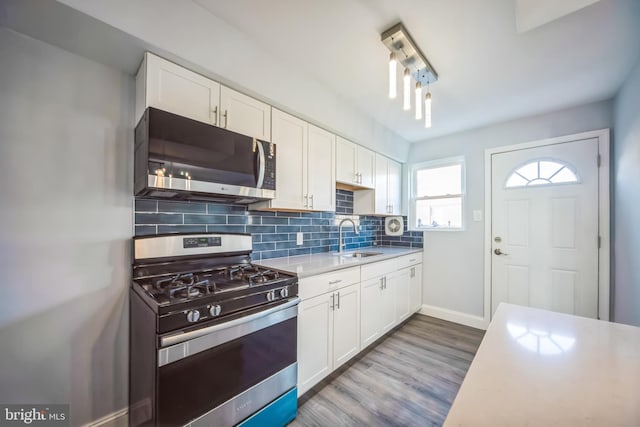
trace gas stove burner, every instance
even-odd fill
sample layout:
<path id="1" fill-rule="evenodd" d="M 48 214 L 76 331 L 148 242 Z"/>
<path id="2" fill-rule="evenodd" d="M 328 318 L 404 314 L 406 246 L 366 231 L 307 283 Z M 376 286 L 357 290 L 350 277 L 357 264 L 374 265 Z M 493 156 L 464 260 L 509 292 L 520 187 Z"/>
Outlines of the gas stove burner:
<path id="1" fill-rule="evenodd" d="M 152 286 L 155 291 L 152 291 L 152 294 L 161 294 L 165 295 L 171 299 L 185 299 L 197 297 L 203 295 L 215 293 L 216 289 L 215 283 L 210 279 L 212 274 L 204 274 L 200 275 L 192 273 L 180 273 L 173 276 L 156 279 Z"/>
<path id="2" fill-rule="evenodd" d="M 201 291 L 197 288 L 194 286 L 190 286 L 192 287 L 175 288 L 171 293 L 172 298 L 173 297 L 186 298 L 190 298 L 198 296 L 201 294 Z"/>
<path id="3" fill-rule="evenodd" d="M 193 273 L 180 274 L 170 277 L 166 277 L 156 280 L 155 285 L 156 289 L 161 290 L 166 290 L 167 288 L 171 288 L 188 286 L 192 286 L 195 281 Z"/>
<path id="4" fill-rule="evenodd" d="M 222 270 L 222 274 L 227 280 L 234 281 L 243 281 L 249 286 L 253 286 L 266 283 L 270 281 L 279 279 L 279 274 L 277 272 L 254 265 L 249 264 L 247 265 L 237 265 L 226 268 Z"/>
<path id="5" fill-rule="evenodd" d="M 250 286 L 254 286 L 260 284 L 279 279 L 279 273 L 269 270 L 264 271 L 260 271 L 248 277 L 249 282 Z"/>

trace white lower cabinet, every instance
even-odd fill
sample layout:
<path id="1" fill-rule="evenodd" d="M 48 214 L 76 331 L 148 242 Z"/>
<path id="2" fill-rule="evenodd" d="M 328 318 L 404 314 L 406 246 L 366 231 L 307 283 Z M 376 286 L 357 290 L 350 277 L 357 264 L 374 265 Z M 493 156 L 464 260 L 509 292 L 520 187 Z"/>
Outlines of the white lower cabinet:
<path id="1" fill-rule="evenodd" d="M 421 309 L 422 305 L 422 264 L 416 264 L 409 268 L 409 290 L 410 312 L 414 313 Z"/>
<path id="2" fill-rule="evenodd" d="M 381 276 L 376 278 L 370 279 L 362 283 L 361 314 L 361 348 L 366 347 L 394 327 L 396 323 L 395 317 L 394 294 L 394 282 L 390 282 L 386 276 Z"/>
<path id="3" fill-rule="evenodd" d="M 325 294 L 300 302 L 298 309 L 298 355 L 298 395 L 302 394 L 331 372 L 332 368 L 333 340 L 333 328 L 331 302 L 331 295 Z"/>
<path id="4" fill-rule="evenodd" d="M 421 255 L 416 253 L 391 259 L 304 278 L 299 281 L 299 294 L 301 301 L 298 312 L 298 395 L 300 396 L 332 372 L 421 308 L 422 285 L 421 280 L 422 272 Z"/>
<path id="5" fill-rule="evenodd" d="M 334 328 L 333 343 L 333 369 L 337 368 L 357 354 L 360 349 L 359 343 L 360 339 L 360 284 L 355 284 L 341 289 L 335 293 L 334 298 L 333 324 Z"/>
<path id="6" fill-rule="evenodd" d="M 298 395 L 301 395 L 342 364 L 359 352 L 360 306 L 360 283 L 352 285 L 302 301 L 299 306 L 298 315 Z"/>
<path id="7" fill-rule="evenodd" d="M 391 289 L 393 290 L 394 294 L 395 309 L 394 312 L 394 325 L 407 319 L 413 313 L 410 309 L 410 297 L 409 293 L 410 279 L 409 280 L 410 273 L 409 269 L 403 269 L 391 273 L 387 276 L 387 280 Z"/>

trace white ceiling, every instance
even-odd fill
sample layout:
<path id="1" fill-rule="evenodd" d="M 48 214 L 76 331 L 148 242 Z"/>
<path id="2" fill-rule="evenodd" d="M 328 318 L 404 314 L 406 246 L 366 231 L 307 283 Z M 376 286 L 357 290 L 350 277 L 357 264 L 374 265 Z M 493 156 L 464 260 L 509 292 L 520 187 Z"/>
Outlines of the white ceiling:
<path id="1" fill-rule="evenodd" d="M 410 142 L 421 141 L 494 123 L 612 98 L 640 56 L 640 0 L 229 0 L 176 0 L 63 0 L 44 2 L 40 0 L 0 0 L 0 24 L 133 74 L 145 50 L 150 50 L 328 129 L 398 160 L 405 161 Z M 387 99 L 387 68 L 388 52 L 380 40 L 380 32 L 401 20 L 439 74 L 439 81 L 433 85 L 433 127 L 428 129 L 401 108 L 401 99 Z"/>
<path id="2" fill-rule="evenodd" d="M 336 92 L 385 126 L 411 142 L 419 141 L 488 124 L 610 98 L 615 94 L 639 56 L 638 43 L 640 39 L 640 0 L 603 0 L 590 5 L 591 1 L 573 1 L 576 11 L 568 13 L 566 9 L 545 11 L 532 7 L 542 18 L 531 16 L 530 30 L 517 32 L 516 11 L 521 22 L 527 19 L 526 3 L 516 10 L 516 0 L 267 0 L 192 0 L 208 11 L 243 33 L 276 59 L 287 64 L 293 70 L 321 82 L 329 90 Z M 380 32 L 401 20 L 439 74 L 439 81 L 432 85 L 433 103 L 433 128 L 426 129 L 401 108 L 401 99 L 387 99 L 387 51 L 380 41 Z M 546 1 L 547 7 L 553 7 L 554 2 Z"/>

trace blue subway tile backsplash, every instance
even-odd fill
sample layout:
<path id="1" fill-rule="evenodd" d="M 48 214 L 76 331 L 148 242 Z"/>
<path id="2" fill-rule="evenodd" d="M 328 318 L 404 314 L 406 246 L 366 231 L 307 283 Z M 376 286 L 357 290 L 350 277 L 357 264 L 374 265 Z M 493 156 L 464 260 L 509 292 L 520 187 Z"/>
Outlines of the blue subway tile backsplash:
<path id="1" fill-rule="evenodd" d="M 252 233 L 254 260 L 336 251 L 338 247 L 338 227 L 333 224 L 335 215 L 353 215 L 353 192 L 345 190 L 336 190 L 336 212 L 269 212 L 249 211 L 246 206 L 198 202 L 178 202 L 162 200 L 135 199 L 135 236 L 171 233 L 212 232 Z M 372 216 L 361 216 L 359 234 L 355 235 L 351 227 L 344 227 L 343 234 L 347 250 L 378 245 L 422 248 L 423 244 L 422 232 L 406 232 L 401 236 L 385 236 L 384 231 L 384 218 Z M 296 245 L 297 232 L 303 232 L 303 245 Z M 404 217 L 405 229 L 407 221 Z"/>

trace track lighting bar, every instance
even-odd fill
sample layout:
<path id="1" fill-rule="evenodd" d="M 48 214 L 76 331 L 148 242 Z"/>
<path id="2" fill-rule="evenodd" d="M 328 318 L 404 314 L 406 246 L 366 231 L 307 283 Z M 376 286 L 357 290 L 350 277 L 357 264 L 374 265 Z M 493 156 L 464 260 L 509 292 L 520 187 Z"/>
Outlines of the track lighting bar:
<path id="1" fill-rule="evenodd" d="M 428 82 L 433 83 L 438 80 L 438 74 L 417 46 L 401 22 L 382 32 L 381 39 L 384 45 L 394 54 L 396 59 L 401 65 L 401 66 L 410 70 L 411 76 L 416 82 L 420 82 L 422 86 L 426 86 Z"/>

